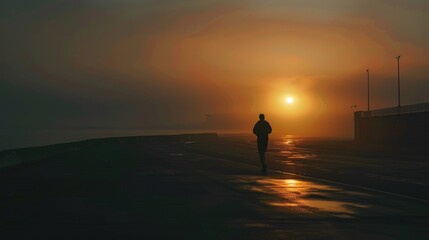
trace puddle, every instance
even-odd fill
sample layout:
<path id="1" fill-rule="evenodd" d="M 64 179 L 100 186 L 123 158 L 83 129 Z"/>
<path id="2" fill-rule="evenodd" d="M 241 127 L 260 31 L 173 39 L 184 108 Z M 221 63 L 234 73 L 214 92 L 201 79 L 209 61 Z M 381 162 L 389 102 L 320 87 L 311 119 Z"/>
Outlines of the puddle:
<path id="1" fill-rule="evenodd" d="M 287 165 L 294 165 L 296 164 L 292 161 L 285 161 L 281 162 Z"/>
<path id="2" fill-rule="evenodd" d="M 300 205 L 296 203 L 284 202 L 273 202 L 267 201 L 264 203 L 266 203 L 272 206 L 285 207 L 297 207 Z"/>
<path id="3" fill-rule="evenodd" d="M 261 196 L 261 200 L 266 204 L 277 207 L 314 209 L 318 211 L 328 213 L 334 216 L 341 217 L 353 217 L 359 210 L 370 207 L 369 205 L 354 203 L 356 195 L 360 195 L 360 193 L 351 191 L 346 191 L 339 187 L 331 186 L 302 180 L 294 179 L 262 178 L 248 178 L 246 183 L 249 190 L 257 192 L 264 193 L 264 196 Z M 239 181 L 243 183 L 243 178 Z"/>
<path id="4" fill-rule="evenodd" d="M 304 141 L 291 135 L 287 135 L 284 137 L 279 141 L 273 142 L 270 148 L 271 149 L 275 151 L 279 155 L 283 157 L 286 157 L 290 159 L 310 159 L 315 158 L 318 156 L 312 152 L 308 152 L 304 151 L 296 146 L 300 142 Z"/>
<path id="5" fill-rule="evenodd" d="M 185 154 L 179 153 L 171 153 L 168 155 L 173 156 L 182 156 Z"/>
<path id="6" fill-rule="evenodd" d="M 317 200 L 303 200 L 302 199 L 301 204 L 308 206 L 312 208 L 316 208 L 320 210 L 325 212 L 340 213 L 346 213 L 351 214 L 355 212 L 348 208 L 347 208 L 343 202 L 337 201 Z"/>
<path id="7" fill-rule="evenodd" d="M 278 151 L 280 156 L 286 157 L 290 159 L 311 159 L 317 157 L 317 155 L 316 154 L 306 153 L 296 153 L 297 151 L 285 150 Z"/>
<path id="8" fill-rule="evenodd" d="M 298 142 L 300 142 L 300 139 L 299 139 L 292 135 L 285 135 L 281 140 L 280 144 L 287 145 L 294 145 Z"/>

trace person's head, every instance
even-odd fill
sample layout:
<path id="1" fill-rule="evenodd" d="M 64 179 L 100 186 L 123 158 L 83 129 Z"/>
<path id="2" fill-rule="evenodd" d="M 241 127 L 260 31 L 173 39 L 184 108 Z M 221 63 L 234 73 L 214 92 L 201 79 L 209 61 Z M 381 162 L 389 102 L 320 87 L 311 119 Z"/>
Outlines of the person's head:
<path id="1" fill-rule="evenodd" d="M 260 120 L 264 120 L 265 119 L 265 115 L 261 113 L 259 116 L 259 118 Z"/>

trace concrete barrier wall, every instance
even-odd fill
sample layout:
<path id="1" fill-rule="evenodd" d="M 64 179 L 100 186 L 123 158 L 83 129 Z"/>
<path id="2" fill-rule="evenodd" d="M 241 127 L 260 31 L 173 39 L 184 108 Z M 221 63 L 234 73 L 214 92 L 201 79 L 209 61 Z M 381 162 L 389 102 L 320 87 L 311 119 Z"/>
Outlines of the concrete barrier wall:
<path id="1" fill-rule="evenodd" d="M 364 144 L 386 144 L 393 145 L 391 144 L 408 145 L 429 145 L 429 112 L 423 112 L 394 115 L 370 117 L 363 117 L 362 112 L 355 112 L 355 141 Z"/>
<path id="2" fill-rule="evenodd" d="M 189 134 L 171 135 L 149 136 L 114 137 L 110 138 L 106 138 L 90 139 L 81 141 L 66 143 L 56 144 L 44 146 L 13 149 L 0 151 L 0 169 L 14 166 L 29 162 L 35 161 L 58 154 L 68 152 L 74 151 L 79 149 L 99 146 L 105 144 L 130 143 L 143 143 L 146 141 L 174 141 L 185 142 L 215 140 L 219 136 L 215 133 L 203 133 L 199 134 Z"/>

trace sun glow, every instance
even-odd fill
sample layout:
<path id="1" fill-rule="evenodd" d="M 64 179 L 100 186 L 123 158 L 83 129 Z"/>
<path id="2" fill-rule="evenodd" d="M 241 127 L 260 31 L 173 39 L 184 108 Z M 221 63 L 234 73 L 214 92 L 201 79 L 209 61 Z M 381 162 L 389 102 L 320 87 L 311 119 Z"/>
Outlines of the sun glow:
<path id="1" fill-rule="evenodd" d="M 274 79 L 272 84 L 265 98 L 267 100 L 259 107 L 261 108 L 260 112 L 264 112 L 269 113 L 272 118 L 281 119 L 283 125 L 286 120 L 288 126 L 295 124 L 299 126 L 307 121 L 311 121 L 323 113 L 326 108 L 321 100 L 316 93 L 305 84 L 308 80 L 298 82 L 293 79 L 282 79 L 278 80 Z M 294 84 L 286 84 L 289 82 L 296 83 Z"/>
<path id="2" fill-rule="evenodd" d="M 287 97 L 286 96 L 285 101 L 287 104 L 290 104 L 294 103 L 294 99 L 291 97 Z"/>

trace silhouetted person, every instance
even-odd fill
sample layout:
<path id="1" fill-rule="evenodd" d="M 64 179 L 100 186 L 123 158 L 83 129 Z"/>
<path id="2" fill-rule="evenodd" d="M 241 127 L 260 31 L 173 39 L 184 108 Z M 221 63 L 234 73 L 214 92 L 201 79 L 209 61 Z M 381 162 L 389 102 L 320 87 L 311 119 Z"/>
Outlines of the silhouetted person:
<path id="1" fill-rule="evenodd" d="M 266 171 L 265 154 L 268 144 L 268 136 L 272 131 L 272 129 L 270 125 L 266 120 L 265 122 L 265 118 L 264 114 L 260 114 L 259 117 L 260 120 L 256 123 L 253 129 L 253 132 L 257 137 L 258 150 L 262 167 L 262 172 L 265 173 Z"/>

